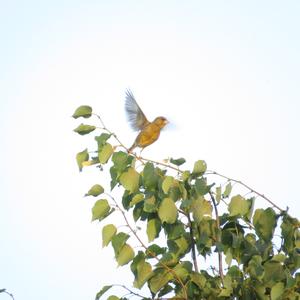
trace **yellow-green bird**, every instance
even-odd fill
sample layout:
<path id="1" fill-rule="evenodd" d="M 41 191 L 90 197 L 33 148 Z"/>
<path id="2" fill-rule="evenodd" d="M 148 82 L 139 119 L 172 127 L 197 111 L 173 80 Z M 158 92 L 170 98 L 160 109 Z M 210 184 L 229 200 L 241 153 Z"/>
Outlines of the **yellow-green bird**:
<path id="1" fill-rule="evenodd" d="M 137 103 L 131 91 L 127 89 L 126 94 L 125 108 L 127 115 L 129 124 L 131 125 L 132 129 L 136 131 L 140 131 L 133 144 L 128 151 L 131 152 L 137 147 L 142 148 L 142 150 L 153 143 L 159 138 L 161 129 L 164 128 L 168 121 L 165 117 L 160 116 L 156 118 L 151 122 L 148 121 L 145 115 Z"/>

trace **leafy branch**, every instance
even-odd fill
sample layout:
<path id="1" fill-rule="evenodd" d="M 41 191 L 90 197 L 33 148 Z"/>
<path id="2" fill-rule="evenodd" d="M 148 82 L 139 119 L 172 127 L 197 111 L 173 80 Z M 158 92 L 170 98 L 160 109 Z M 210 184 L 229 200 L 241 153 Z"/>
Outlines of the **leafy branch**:
<path id="1" fill-rule="evenodd" d="M 175 159 L 171 158 L 162 162 L 139 156 L 134 153 L 129 153 L 127 148 L 113 132 L 107 129 L 100 116 L 93 114 L 90 106 L 81 106 L 75 112 L 73 118 L 88 118 L 95 115 L 101 123 L 101 134 L 95 136 L 98 150 L 90 152 L 87 148 L 75 155 L 80 172 L 84 167 L 96 165 L 102 172 L 109 165 L 110 187 L 111 193 L 115 188 L 124 193 L 117 198 L 108 192 L 98 183 L 91 187 L 86 196 L 92 197 L 105 196 L 96 201 L 92 209 L 92 220 L 101 222 L 116 211 L 120 211 L 129 231 L 123 232 L 113 224 L 107 224 L 102 229 L 102 246 L 112 245 L 118 266 L 129 264 L 134 277 L 133 287 L 140 289 L 147 283 L 153 299 L 159 299 L 166 295 L 174 294 L 177 299 L 291 299 L 298 299 L 300 288 L 300 230 L 300 222 L 289 215 L 272 201 L 243 182 L 233 179 L 214 171 L 207 171 L 206 161 L 196 161 L 192 170 L 182 170 L 181 165 L 185 162 L 184 158 Z M 132 213 L 134 223 L 141 222 L 145 224 L 149 245 L 144 242 L 131 224 L 128 213 Z M 260 197 L 267 201 L 272 206 L 265 209 L 260 208 L 254 209 L 254 197 L 246 196 L 250 193 Z M 212 258 L 209 269 L 198 265 L 197 258 L 201 255 L 208 263 L 214 247 L 218 256 L 217 262 Z M 81 124 L 74 131 L 81 135 L 87 135 L 98 128 L 92 125 Z M 229 182 L 224 186 L 207 183 L 210 174 L 225 179 Z M 250 191 L 245 195 L 232 195 L 232 183 L 238 184 Z M 137 254 L 127 241 L 132 236 L 139 242 Z M 118 285 L 127 290 L 130 296 L 148 299 L 124 285 Z M 156 245 L 153 241 L 161 237 L 160 232 L 164 230 L 165 246 Z M 113 285 L 103 287 L 95 298 L 99 299 Z M 110 295 L 109 300 L 126 299 Z M 118 144 L 116 147 L 111 144 L 113 137 Z M 280 247 L 275 244 L 280 236 Z M 227 267 L 222 266 L 224 256 Z M 153 264 L 152 257 L 158 264 Z M 142 165 L 136 166 L 138 160 Z"/>
<path id="2" fill-rule="evenodd" d="M 134 229 L 133 229 L 128 220 L 125 213 L 118 204 L 116 200 L 110 195 L 110 197 L 114 202 L 116 206 L 121 213 L 128 227 L 132 233 L 136 238 L 139 242 L 141 246 L 145 249 L 146 253 L 148 254 L 153 258 L 157 260 L 158 264 L 159 264 L 174 276 L 174 277 L 182 287 L 182 288 L 184 292 L 184 299 L 188 299 L 187 297 L 187 293 L 186 288 L 184 284 L 180 278 L 173 269 L 170 268 L 165 264 L 150 250 L 148 248 L 138 235 Z"/>
<path id="3" fill-rule="evenodd" d="M 216 171 L 208 171 L 204 173 L 206 174 L 204 175 L 216 175 L 223 178 L 227 179 L 227 181 L 232 182 L 234 182 L 244 187 L 249 190 L 250 193 L 254 193 L 268 202 L 274 207 L 278 209 L 281 212 L 287 211 L 281 208 L 277 205 L 270 199 L 263 194 L 257 191 L 256 190 L 240 180 L 237 180 L 222 174 Z M 146 158 L 139 156 L 134 153 L 131 153 L 135 158 L 145 164 L 145 162 L 150 162 L 176 171 L 179 173 L 183 173 L 183 171 L 179 169 L 179 167 L 178 166 L 174 166 L 169 163 L 166 163 Z M 102 119 L 98 114 L 93 114 L 100 120 L 102 127 L 102 129 L 106 131 L 110 134 L 118 141 L 119 145 L 123 148 L 128 152 L 128 148 L 121 141 L 117 136 L 117 135 L 108 129 L 105 125 Z"/>

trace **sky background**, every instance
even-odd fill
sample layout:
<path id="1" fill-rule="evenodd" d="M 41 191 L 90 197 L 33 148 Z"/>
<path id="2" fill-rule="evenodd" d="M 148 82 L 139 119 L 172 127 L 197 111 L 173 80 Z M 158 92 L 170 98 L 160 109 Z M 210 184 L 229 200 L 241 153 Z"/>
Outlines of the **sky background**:
<path id="1" fill-rule="evenodd" d="M 243 181 L 270 198 L 281 207 L 289 207 L 291 214 L 299 218 L 300 205 L 298 195 L 300 160 L 299 156 L 300 104 L 300 1 L 171 1 L 0 1 L 0 134 L 1 138 L 0 201 L 0 287 L 14 294 L 16 300 L 51 299 L 93 299 L 96 293 L 103 285 L 111 283 L 130 283 L 133 279 L 128 267 L 116 268 L 112 248 L 101 249 L 101 225 L 90 222 L 93 199 L 82 198 L 91 185 L 105 181 L 101 173 L 89 169 L 79 174 L 74 155 L 91 143 L 88 137 L 80 137 L 71 131 L 80 123 L 70 117 L 78 105 L 89 104 L 103 119 L 107 127 L 114 131 L 125 144 L 130 146 L 136 136 L 126 122 L 124 110 L 124 91 L 130 87 L 149 120 L 164 114 L 172 123 L 162 134 L 160 140 L 142 153 L 146 157 L 159 160 L 169 157 L 186 157 L 188 168 L 198 159 L 206 160 L 208 168 Z M 257 199 L 256 206 L 265 205 L 262 199 Z M 9 299 L 8 295 L 0 294 L 0 299 Z"/>

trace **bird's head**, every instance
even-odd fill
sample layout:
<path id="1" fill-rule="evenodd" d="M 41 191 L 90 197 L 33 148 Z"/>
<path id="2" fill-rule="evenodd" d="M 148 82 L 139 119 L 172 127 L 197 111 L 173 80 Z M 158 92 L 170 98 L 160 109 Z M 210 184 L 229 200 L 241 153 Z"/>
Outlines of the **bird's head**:
<path id="1" fill-rule="evenodd" d="M 160 116 L 156 118 L 153 122 L 154 123 L 160 128 L 162 129 L 164 127 L 169 123 L 167 119 L 164 117 Z"/>

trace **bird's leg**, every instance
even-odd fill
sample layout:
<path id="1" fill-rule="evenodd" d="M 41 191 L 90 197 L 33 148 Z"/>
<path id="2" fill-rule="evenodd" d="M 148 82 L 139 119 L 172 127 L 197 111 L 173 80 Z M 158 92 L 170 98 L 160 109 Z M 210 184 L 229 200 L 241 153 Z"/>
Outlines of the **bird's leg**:
<path id="1" fill-rule="evenodd" d="M 141 148 L 141 150 L 139 155 L 141 158 L 142 151 L 146 148 Z"/>

